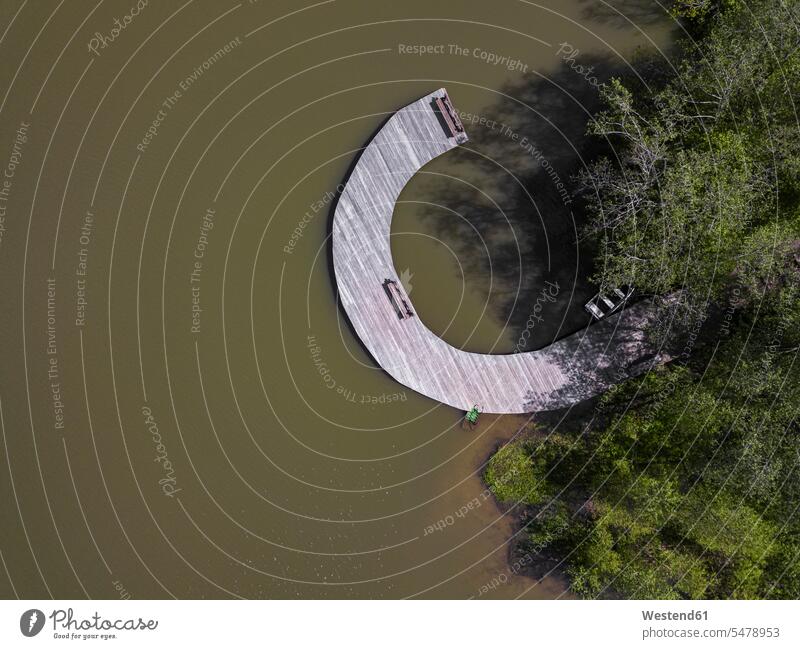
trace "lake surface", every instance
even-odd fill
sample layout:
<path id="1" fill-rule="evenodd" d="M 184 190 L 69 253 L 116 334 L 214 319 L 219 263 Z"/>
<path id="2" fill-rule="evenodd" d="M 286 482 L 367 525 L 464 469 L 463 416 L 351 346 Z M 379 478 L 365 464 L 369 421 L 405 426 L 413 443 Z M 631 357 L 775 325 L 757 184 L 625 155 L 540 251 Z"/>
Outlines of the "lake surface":
<path id="1" fill-rule="evenodd" d="M 407 390 L 374 366 L 337 307 L 328 238 L 334 193 L 361 148 L 392 111 L 443 85 L 466 120 L 470 144 L 429 164 L 404 190 L 392 225 L 395 262 L 420 318 L 449 342 L 474 351 L 513 352 L 542 346 L 587 324 L 582 304 L 594 288 L 585 280 L 592 269 L 567 192 L 579 163 L 588 113 L 597 105 L 597 84 L 627 66 L 637 48 L 667 48 L 673 30 L 656 3 L 564 1 L 530 2 L 242 2 L 146 3 L 134 15 L 130 1 L 87 6 L 7 2 L 0 11 L 3 104 L 0 160 L 11 174 L 3 190 L 0 253 L 3 361 L 0 388 L 3 443 L 0 596 L 34 598 L 293 597 L 569 597 L 561 575 L 537 581 L 507 563 L 514 528 L 485 490 L 479 475 L 491 451 L 527 424 L 525 417 L 484 417 L 474 431 L 461 430 L 462 414 Z M 531 306 L 547 281 L 559 283 L 559 297 L 529 326 Z"/>

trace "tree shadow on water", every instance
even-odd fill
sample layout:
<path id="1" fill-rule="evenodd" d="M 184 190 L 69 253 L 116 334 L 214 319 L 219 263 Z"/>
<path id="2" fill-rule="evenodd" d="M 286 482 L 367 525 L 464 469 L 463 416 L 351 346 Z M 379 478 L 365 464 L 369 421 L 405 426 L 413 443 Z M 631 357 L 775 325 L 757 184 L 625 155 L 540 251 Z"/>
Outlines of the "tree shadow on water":
<path id="1" fill-rule="evenodd" d="M 585 5 L 581 10 L 581 18 L 585 21 L 607 25 L 617 28 L 623 28 L 634 29 L 638 26 L 646 26 L 659 24 L 672 19 L 668 11 L 669 3 L 663 1 L 659 3 L 655 0 L 580 0 L 581 5 Z"/>
<path id="2" fill-rule="evenodd" d="M 521 344 L 514 351 L 534 350 L 585 326 L 589 319 L 582 305 L 597 291 L 586 279 L 593 273 L 593 252 L 590 241 L 581 241 L 579 234 L 587 216 L 573 196 L 573 176 L 602 149 L 602 144 L 586 134 L 589 117 L 600 107 L 599 85 L 626 71 L 607 58 L 582 54 L 579 62 L 566 62 L 545 78 L 531 73 L 502 88 L 502 99 L 479 114 L 461 113 L 470 141 L 430 167 L 435 172 L 440 164 L 450 176 L 432 176 L 421 189 L 431 206 L 444 205 L 462 218 L 445 218 L 440 207 L 430 207 L 422 214 L 431 227 L 457 254 L 467 277 L 486 279 L 491 270 L 492 292 L 488 299 L 493 317 L 507 325 Z M 542 290 L 551 285 L 558 285 L 557 302 L 542 304 Z M 489 248 L 490 259 L 475 252 L 481 238 Z"/>

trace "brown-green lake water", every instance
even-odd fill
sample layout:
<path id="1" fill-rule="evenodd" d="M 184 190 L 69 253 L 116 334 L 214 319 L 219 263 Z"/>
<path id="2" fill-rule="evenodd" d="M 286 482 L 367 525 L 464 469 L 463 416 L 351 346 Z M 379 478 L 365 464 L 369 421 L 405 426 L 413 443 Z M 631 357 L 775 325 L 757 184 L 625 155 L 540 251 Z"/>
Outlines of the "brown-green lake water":
<path id="1" fill-rule="evenodd" d="M 461 413 L 408 391 L 372 364 L 337 305 L 328 242 L 333 197 L 355 156 L 391 111 L 443 85 L 466 120 L 471 143 L 429 165 L 403 192 L 393 226 L 394 257 L 420 318 L 447 340 L 469 350 L 503 352 L 538 347 L 583 325 L 590 267 L 570 201 L 559 191 L 580 161 L 587 116 L 597 103 L 597 83 L 628 67 L 638 47 L 657 52 L 673 38 L 671 23 L 657 3 L 566 0 L 482 2 L 154 2 L 116 1 L 98 3 L 4 2 L 0 14 L 1 163 L 6 173 L 0 196 L 1 484 L 0 596 L 34 598 L 554 597 L 570 595 L 558 572 L 537 581 L 508 562 L 514 527 L 484 489 L 480 471 L 494 447 L 525 425 L 527 417 L 484 417 L 474 431 L 461 430 Z M 560 283 L 560 297 L 520 342 L 532 301 L 546 279 Z"/>

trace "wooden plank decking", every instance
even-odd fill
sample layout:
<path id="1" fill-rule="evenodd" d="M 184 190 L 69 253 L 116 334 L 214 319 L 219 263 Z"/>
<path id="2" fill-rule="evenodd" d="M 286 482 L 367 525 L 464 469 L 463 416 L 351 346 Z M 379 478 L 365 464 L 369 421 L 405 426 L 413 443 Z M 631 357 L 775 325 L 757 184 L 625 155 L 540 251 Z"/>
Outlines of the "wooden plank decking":
<path id="1" fill-rule="evenodd" d="M 504 355 L 471 353 L 454 348 L 429 330 L 418 316 L 400 319 L 383 286 L 386 279 L 393 280 L 413 310 L 413 302 L 405 295 L 392 260 L 390 244 L 391 220 L 396 200 L 409 179 L 428 162 L 458 145 L 454 137 L 449 137 L 431 106 L 432 99 L 446 95 L 442 88 L 396 112 L 363 151 L 348 180 L 335 209 L 333 224 L 333 261 L 340 300 L 358 336 L 378 364 L 401 384 L 433 399 L 466 411 L 476 403 L 484 413 L 517 413 L 556 409 L 584 400 L 607 389 L 610 385 L 640 372 L 663 359 L 653 354 L 644 340 L 643 329 L 654 310 L 646 303 L 636 305 L 538 351 Z"/>

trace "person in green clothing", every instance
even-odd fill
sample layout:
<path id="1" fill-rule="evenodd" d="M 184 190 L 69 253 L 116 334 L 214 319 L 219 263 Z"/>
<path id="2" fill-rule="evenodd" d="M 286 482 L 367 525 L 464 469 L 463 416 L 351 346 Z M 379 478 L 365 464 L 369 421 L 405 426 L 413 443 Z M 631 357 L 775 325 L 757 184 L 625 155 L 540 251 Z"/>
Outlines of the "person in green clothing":
<path id="1" fill-rule="evenodd" d="M 468 424 L 471 430 L 477 424 L 479 413 L 479 409 L 478 405 L 474 405 L 470 411 L 466 413 L 464 420 L 464 426 L 465 428 Z"/>

